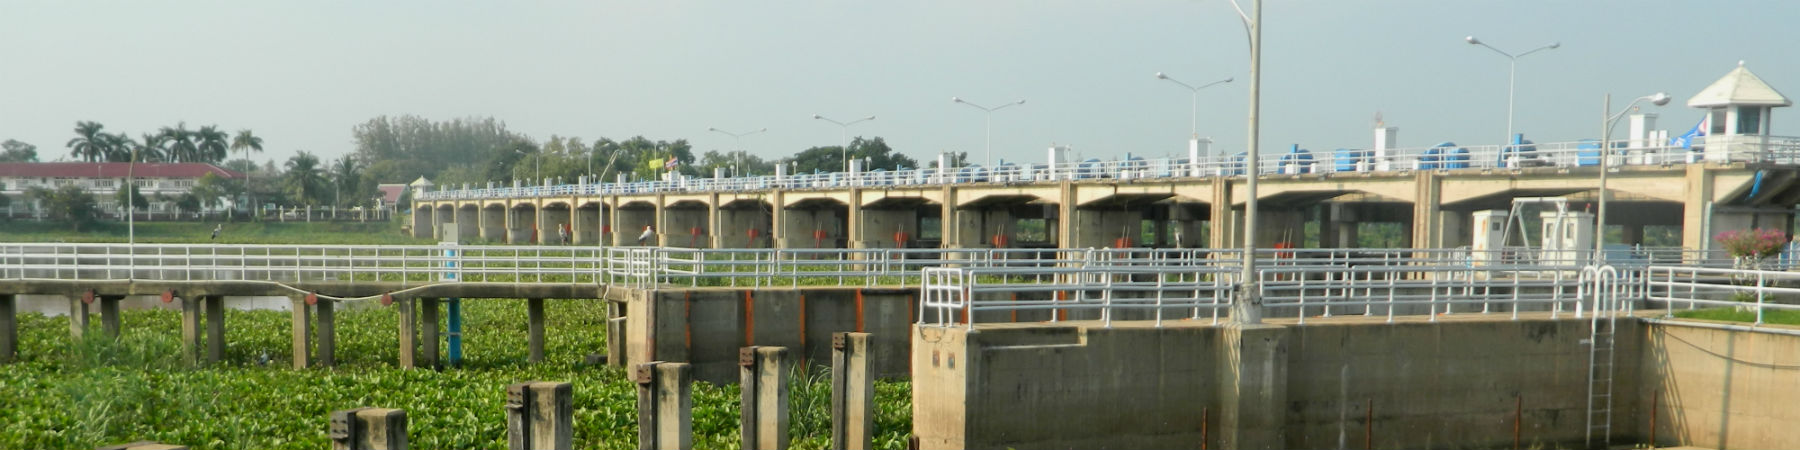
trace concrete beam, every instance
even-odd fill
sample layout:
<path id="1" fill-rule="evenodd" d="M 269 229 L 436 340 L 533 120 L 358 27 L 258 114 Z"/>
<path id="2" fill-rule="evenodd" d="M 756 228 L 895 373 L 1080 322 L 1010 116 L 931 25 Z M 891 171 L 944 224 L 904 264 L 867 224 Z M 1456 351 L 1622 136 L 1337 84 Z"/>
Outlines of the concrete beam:
<path id="1" fill-rule="evenodd" d="M 674 449 L 692 449 L 692 427 L 691 366 L 685 363 L 656 361 L 637 366 L 632 374 L 638 387 L 639 450 Z"/>
<path id="2" fill-rule="evenodd" d="M 789 382 L 792 366 L 785 347 L 765 347 L 751 346 L 740 349 L 740 428 L 742 439 L 742 448 L 746 450 L 786 450 L 789 444 Z"/>
<path id="3" fill-rule="evenodd" d="M 508 431 L 508 446 L 509 450 L 572 449 L 572 427 L 573 421 L 572 384 L 565 382 L 525 382 L 508 386 L 505 408 Z"/>
<path id="4" fill-rule="evenodd" d="M 846 450 L 867 450 L 872 448 L 873 410 L 873 381 L 872 360 L 869 354 L 870 333 L 852 333 L 833 334 L 832 379 L 832 448 Z"/>

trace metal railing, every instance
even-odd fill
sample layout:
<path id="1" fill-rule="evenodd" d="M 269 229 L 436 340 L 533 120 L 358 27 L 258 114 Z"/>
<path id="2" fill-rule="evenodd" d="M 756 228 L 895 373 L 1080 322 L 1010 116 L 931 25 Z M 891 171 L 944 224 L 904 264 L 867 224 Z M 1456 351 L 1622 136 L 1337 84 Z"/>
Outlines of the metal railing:
<path id="1" fill-rule="evenodd" d="M 949 184 L 1033 182 L 1102 179 L 1131 180 L 1245 175 L 1244 157 L 1208 155 L 1198 159 L 1130 157 L 1107 161 L 1094 159 L 1046 164 L 1004 164 L 991 168 L 976 166 L 944 169 L 928 168 L 721 178 L 678 177 L 668 180 L 604 183 L 549 184 L 502 187 L 446 189 L 416 194 L 419 201 L 686 192 L 729 192 L 780 189 L 945 185 Z M 1294 175 L 1470 169 L 1520 169 L 1538 167 L 1571 167 L 1598 166 L 1601 154 L 1600 145 L 1592 140 L 1541 144 L 1462 146 L 1446 143 L 1432 146 L 1387 149 L 1380 152 L 1368 149 L 1339 149 L 1328 152 L 1287 152 L 1265 156 L 1255 164 L 1260 175 Z M 1662 166 L 1706 162 L 1753 162 L 1800 165 L 1800 137 L 1732 137 L 1697 138 L 1691 147 L 1619 140 L 1612 143 L 1612 165 Z"/>
<path id="2" fill-rule="evenodd" d="M 1800 273 L 1782 271 L 1716 268 L 1685 266 L 1651 266 L 1647 272 L 1647 300 L 1665 302 L 1670 312 L 1684 305 L 1689 311 L 1703 306 L 1748 309 L 1753 311 L 1756 325 L 1763 324 L 1766 311 L 1800 311 L 1800 304 L 1791 303 L 1796 295 L 1800 295 L 1800 288 L 1790 287 L 1800 283 Z M 1775 301 L 1779 296 L 1784 301 Z"/>
<path id="3" fill-rule="evenodd" d="M 1210 318 L 1216 325 L 1222 309 L 1229 307 L 1235 285 L 1235 269 L 1189 265 L 1185 267 L 1116 267 L 1028 269 L 1008 268 L 923 268 L 922 299 L 918 316 L 919 322 L 946 325 L 960 323 L 972 328 L 977 321 L 975 315 L 989 311 L 1049 311 L 1046 318 L 1053 322 L 1063 320 L 1072 312 L 1093 311 L 1102 322 L 1110 326 L 1119 312 L 1145 310 L 1158 327 L 1168 318 L 1195 319 Z"/>

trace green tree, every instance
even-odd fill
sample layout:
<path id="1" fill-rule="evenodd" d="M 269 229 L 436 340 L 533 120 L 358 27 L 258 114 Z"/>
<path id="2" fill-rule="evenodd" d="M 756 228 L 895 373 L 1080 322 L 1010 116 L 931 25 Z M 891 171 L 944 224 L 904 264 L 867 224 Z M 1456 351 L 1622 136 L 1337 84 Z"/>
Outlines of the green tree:
<path id="1" fill-rule="evenodd" d="M 133 162 L 134 151 L 139 145 L 125 133 L 103 134 L 103 138 L 106 143 L 106 151 L 105 162 Z M 155 158 L 146 158 L 139 155 L 135 162 L 155 162 Z"/>
<path id="2" fill-rule="evenodd" d="M 142 140 L 131 144 L 135 145 L 138 152 L 137 161 L 142 162 L 157 162 L 166 160 L 165 156 L 166 152 L 163 139 L 160 135 L 154 134 L 146 133 L 142 135 Z"/>
<path id="3" fill-rule="evenodd" d="M 226 132 L 222 131 L 215 125 L 211 125 L 200 128 L 193 134 L 196 145 L 196 159 L 192 162 L 201 162 L 214 164 L 224 161 L 228 156 L 227 151 L 231 138 Z"/>
<path id="4" fill-rule="evenodd" d="M 188 162 L 202 162 L 195 140 L 195 133 L 185 128 L 184 122 L 174 127 L 164 127 L 159 130 L 159 135 L 167 145 L 165 161 L 177 163 Z"/>
<path id="5" fill-rule="evenodd" d="M 850 142 L 848 154 L 851 159 L 868 159 L 866 170 L 880 169 L 894 171 L 897 167 L 918 168 L 918 162 L 910 157 L 894 152 L 880 136 L 870 139 L 857 137 Z M 842 172 L 845 167 L 843 147 L 837 146 L 811 147 L 784 161 L 795 164 L 797 174 L 821 172 Z"/>
<path id="6" fill-rule="evenodd" d="M 334 161 L 331 166 L 331 175 L 335 199 L 334 204 L 340 207 L 349 207 L 365 203 L 367 199 L 361 188 L 363 184 L 363 175 L 362 168 L 352 155 L 345 155 Z"/>
<path id="7" fill-rule="evenodd" d="M 16 140 L 9 139 L 0 143 L 0 162 L 37 162 L 36 146 Z"/>
<path id="8" fill-rule="evenodd" d="M 263 152 L 263 138 L 254 135 L 250 129 L 238 130 L 231 143 L 231 149 L 243 152 L 246 164 L 242 165 L 243 168 L 232 168 L 245 174 L 245 186 L 253 186 L 249 181 L 256 167 L 255 163 L 249 160 L 249 153 L 253 151 L 259 153 Z M 257 197 L 253 189 L 246 189 L 250 195 L 249 201 L 254 211 L 254 204 Z"/>
<path id="9" fill-rule="evenodd" d="M 326 194 L 328 183 L 319 166 L 320 162 L 317 157 L 305 151 L 301 151 L 286 162 L 286 172 L 281 182 L 285 192 L 291 200 L 306 205 L 319 205 L 321 197 Z"/>
<path id="10" fill-rule="evenodd" d="M 71 149 L 72 156 L 83 161 L 94 162 L 102 161 L 106 158 L 110 139 L 108 134 L 103 131 L 103 124 L 91 121 L 78 121 L 74 130 L 77 136 L 69 141 L 66 146 Z"/>
<path id="11" fill-rule="evenodd" d="M 115 190 L 114 200 L 121 211 L 125 210 L 129 200 L 130 204 L 136 209 L 146 209 L 149 204 L 149 200 L 141 193 L 141 188 L 133 184 L 124 183 L 122 179 L 120 188 Z M 128 192 L 131 198 L 126 197 Z"/>
<path id="12" fill-rule="evenodd" d="M 38 201 L 52 219 L 67 221 L 77 233 L 97 219 L 98 207 L 94 197 L 82 188 L 73 184 L 66 184 L 53 190 L 40 187 L 35 187 L 26 194 Z"/>
<path id="13" fill-rule="evenodd" d="M 202 208 L 217 208 L 223 205 L 225 199 L 237 199 L 243 191 L 243 186 L 235 180 L 225 178 L 209 172 L 200 177 L 190 191 L 198 200 Z"/>
<path id="14" fill-rule="evenodd" d="M 202 201 L 197 195 L 192 192 L 188 192 L 180 195 L 174 200 L 174 205 L 178 211 L 191 214 L 200 211 L 202 206 Z"/>

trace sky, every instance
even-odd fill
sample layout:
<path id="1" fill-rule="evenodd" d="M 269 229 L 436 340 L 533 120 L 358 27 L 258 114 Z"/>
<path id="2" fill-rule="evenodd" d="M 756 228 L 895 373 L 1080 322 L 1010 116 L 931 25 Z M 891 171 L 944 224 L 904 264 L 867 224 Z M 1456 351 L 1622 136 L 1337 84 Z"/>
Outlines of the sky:
<path id="1" fill-rule="evenodd" d="M 1041 163 L 1051 145 L 1067 145 L 1084 158 L 1185 155 L 1192 120 L 1217 151 L 1240 152 L 1248 139 L 1249 69 L 1246 33 L 1228 0 L 600 1 L 0 1 L 0 137 L 35 144 L 43 161 L 66 157 L 75 122 L 89 119 L 134 136 L 180 122 L 252 130 L 266 140 L 262 160 L 284 160 L 300 149 L 331 159 L 353 151 L 352 127 L 377 116 L 411 114 L 435 120 L 491 116 L 541 142 L 549 137 L 688 139 L 697 151 L 735 149 L 736 140 L 708 128 L 739 132 L 769 130 L 742 138 L 743 150 L 767 157 L 783 157 L 808 147 L 839 145 L 841 129 L 812 115 L 847 121 L 873 114 L 878 119 L 850 126 L 849 136 L 882 136 L 895 150 L 925 161 L 944 151 L 967 151 L 976 162 L 986 159 L 987 114 L 951 100 L 952 96 L 987 106 L 1027 101 L 991 114 L 994 158 Z M 1605 94 L 1613 93 L 1615 110 L 1638 96 L 1667 91 L 1676 101 L 1659 109 L 1658 127 L 1680 135 L 1702 116 L 1684 101 L 1743 61 L 1776 90 L 1800 94 L 1800 34 L 1790 29 L 1800 10 L 1796 0 L 1693 1 L 1403 0 L 1267 0 L 1263 10 L 1262 147 L 1265 151 L 1370 147 L 1376 113 L 1398 131 L 1401 146 L 1498 144 L 1506 135 L 1508 58 L 1463 41 L 1468 34 L 1512 53 L 1560 41 L 1562 45 L 1518 60 L 1515 129 L 1540 143 L 1597 137 Z M 1153 77 L 1158 71 L 1193 85 L 1235 78 L 1197 93 Z M 1770 128 L 1778 136 L 1791 129 L 1777 110 Z"/>

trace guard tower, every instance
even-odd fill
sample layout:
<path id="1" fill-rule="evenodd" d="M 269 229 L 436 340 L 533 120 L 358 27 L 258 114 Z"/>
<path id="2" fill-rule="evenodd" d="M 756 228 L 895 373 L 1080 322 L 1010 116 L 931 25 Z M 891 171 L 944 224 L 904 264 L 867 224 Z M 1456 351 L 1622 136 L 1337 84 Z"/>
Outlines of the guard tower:
<path id="1" fill-rule="evenodd" d="M 1740 60 L 1738 67 L 1701 91 L 1687 102 L 1688 107 L 1704 109 L 1708 114 L 1704 123 L 1704 160 L 1712 162 L 1747 161 L 1765 160 L 1769 137 L 1770 114 L 1773 108 L 1791 106 L 1792 102 L 1747 69 Z"/>

